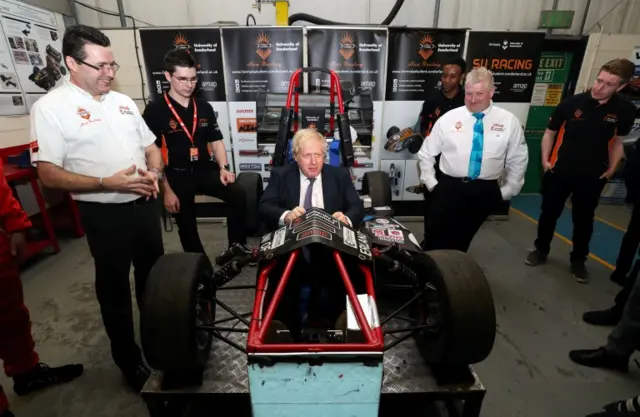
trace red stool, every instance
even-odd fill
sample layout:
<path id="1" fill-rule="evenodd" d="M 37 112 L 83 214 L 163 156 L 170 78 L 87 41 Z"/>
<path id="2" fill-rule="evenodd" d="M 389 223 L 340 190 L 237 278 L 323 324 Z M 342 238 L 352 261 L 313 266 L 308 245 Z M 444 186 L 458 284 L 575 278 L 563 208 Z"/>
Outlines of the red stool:
<path id="1" fill-rule="evenodd" d="M 59 253 L 60 249 L 50 216 L 41 190 L 38 181 L 35 169 L 31 168 L 20 168 L 14 165 L 4 165 L 4 172 L 7 182 L 12 183 L 23 183 L 28 182 L 30 183 L 38 205 L 44 228 L 48 238 L 39 241 L 29 242 L 26 257 L 29 258 L 47 248 L 52 247 L 55 253 Z"/>

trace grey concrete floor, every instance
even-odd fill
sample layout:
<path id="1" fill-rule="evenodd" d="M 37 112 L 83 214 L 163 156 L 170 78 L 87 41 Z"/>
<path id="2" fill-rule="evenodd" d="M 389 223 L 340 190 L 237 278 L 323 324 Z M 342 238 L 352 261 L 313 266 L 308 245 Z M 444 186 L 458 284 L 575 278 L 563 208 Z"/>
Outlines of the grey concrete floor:
<path id="1" fill-rule="evenodd" d="M 553 243 L 553 253 L 549 263 L 541 268 L 529 268 L 522 262 L 535 237 L 535 224 L 513 213 L 507 222 L 487 223 L 477 235 L 470 252 L 483 268 L 491 284 L 497 310 L 498 334 L 493 352 L 486 360 L 475 367 L 487 390 L 482 413 L 482 417 L 580 417 L 599 410 L 606 403 L 640 394 L 640 369 L 633 363 L 629 375 L 581 367 L 568 360 L 569 349 L 596 347 L 604 343 L 610 329 L 590 326 L 581 321 L 581 314 L 586 310 L 609 307 L 618 288 L 608 280 L 609 269 L 593 261 L 588 264 L 593 277 L 592 282 L 586 285 L 575 283 L 568 272 L 569 245 L 557 240 Z M 23 273 L 25 299 L 31 313 L 37 349 L 43 361 L 53 365 L 74 362 L 85 363 L 85 374 L 74 382 L 20 398 L 11 393 L 11 381 L 0 375 L 0 383 L 9 394 L 12 409 L 18 417 L 76 417 L 147 416 L 146 407 L 139 396 L 129 391 L 111 361 L 107 339 L 103 329 L 93 290 L 93 263 L 84 239 L 64 242 L 62 253 L 46 257 L 29 266 Z M 200 225 L 201 234 L 210 254 L 215 255 L 224 243 L 226 232 L 220 224 L 205 223 Z M 605 208 L 598 213 L 623 226 L 627 224 L 628 210 L 624 208 L 609 210 Z M 166 252 L 180 252 L 177 232 L 165 234 Z M 421 235 L 422 223 L 406 223 L 417 235 Z"/>

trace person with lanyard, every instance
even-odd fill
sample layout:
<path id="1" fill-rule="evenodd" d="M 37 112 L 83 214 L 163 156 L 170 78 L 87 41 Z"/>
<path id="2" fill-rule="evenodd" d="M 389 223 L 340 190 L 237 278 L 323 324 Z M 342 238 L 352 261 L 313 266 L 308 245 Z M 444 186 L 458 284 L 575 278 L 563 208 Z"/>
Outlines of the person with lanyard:
<path id="1" fill-rule="evenodd" d="M 423 144 L 418 154 L 421 171 L 421 180 L 432 194 L 433 199 L 427 218 L 428 224 L 424 244 L 424 250 L 451 249 L 466 252 L 475 234 L 497 204 L 518 194 L 523 186 L 528 160 L 528 151 L 521 123 L 515 115 L 493 104 L 491 100 L 495 91 L 493 74 L 483 66 L 470 71 L 466 78 L 465 89 L 465 106 L 454 109 L 441 116 L 433 127 L 431 134 Z M 440 154 L 439 167 L 441 171 L 440 178 L 436 178 L 435 159 Z M 505 183 L 500 185 L 499 180 L 506 170 Z"/>
<path id="2" fill-rule="evenodd" d="M 624 154 L 621 136 L 629 134 L 635 118 L 636 108 L 632 103 L 620 97 L 617 93 L 624 88 L 631 78 L 636 67 L 627 59 L 614 59 L 601 67 L 590 91 L 574 95 L 564 100 L 553 112 L 542 140 L 541 156 L 544 173 L 541 186 L 542 203 L 534 249 L 530 252 L 525 261 L 526 265 L 537 266 L 546 262 L 557 221 L 564 209 L 568 196 L 572 196 L 573 249 L 570 255 L 571 272 L 576 282 L 585 283 L 590 279 L 585 264 L 589 251 L 595 213 L 603 188 L 615 172 Z"/>
<path id="3" fill-rule="evenodd" d="M 461 83 L 464 77 L 466 70 L 466 63 L 464 59 L 460 57 L 455 57 L 445 62 L 442 68 L 442 73 L 439 88 L 431 92 L 423 104 L 419 118 L 422 136 L 423 135 L 427 141 L 431 131 L 438 119 L 452 109 L 464 106 L 464 92 Z M 426 236 L 428 225 L 427 226 L 428 214 L 432 198 L 430 193 L 427 188 L 423 186 L 424 204 L 424 236 Z M 439 160 L 437 155 L 435 165 L 437 179 L 441 176 L 438 168 Z M 424 245 L 424 239 L 421 245 Z"/>
<path id="4" fill-rule="evenodd" d="M 134 101 L 126 95 L 110 90 L 119 66 L 114 60 L 109 38 L 93 27 L 79 25 L 68 27 L 63 38 L 62 53 L 70 75 L 62 84 L 36 101 L 31 112 L 31 159 L 44 186 L 69 192 L 76 201 L 95 266 L 95 288 L 105 328 L 111 343 L 112 357 L 130 385 L 139 393 L 150 374 L 135 338 L 130 283 L 130 268 L 134 265 L 135 293 L 139 307 L 143 298 L 147 277 L 153 265 L 164 253 L 160 211 L 156 200 L 159 190 L 158 181 L 163 169 L 162 157 L 155 143 L 155 137 L 143 120 Z"/>
<path id="5" fill-rule="evenodd" d="M 151 130 L 157 136 L 156 144 L 161 148 L 166 166 L 166 175 L 162 182 L 164 194 L 164 208 L 175 217 L 182 246 L 185 252 L 206 253 L 198 233 L 195 198 L 196 194 L 203 194 L 221 199 L 226 203 L 228 211 L 227 219 L 228 227 L 228 248 L 216 258 L 216 262 L 223 265 L 230 256 L 232 244 L 241 244 L 249 254 L 249 250 L 245 247 L 247 240 L 245 223 L 246 213 L 246 204 L 244 191 L 239 184 L 235 183 L 235 175 L 230 170 L 222 135 L 212 106 L 204 100 L 193 97 L 198 81 L 195 61 L 188 49 L 179 48 L 168 51 L 164 58 L 164 74 L 170 85 L 169 91 L 164 93 L 161 99 L 149 103 L 142 115 Z"/>

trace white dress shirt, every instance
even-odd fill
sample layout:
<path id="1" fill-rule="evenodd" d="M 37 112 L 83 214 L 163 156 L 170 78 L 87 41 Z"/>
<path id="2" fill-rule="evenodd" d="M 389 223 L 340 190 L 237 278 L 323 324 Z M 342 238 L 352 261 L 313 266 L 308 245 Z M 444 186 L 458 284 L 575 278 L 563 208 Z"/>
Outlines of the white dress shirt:
<path id="1" fill-rule="evenodd" d="M 36 101 L 31 111 L 30 122 L 31 159 L 34 164 L 40 161 L 49 162 L 73 173 L 94 177 L 108 177 L 121 170 L 135 165 L 137 169 L 147 169 L 145 152 L 145 148 L 154 143 L 156 138 L 144 121 L 134 101 L 126 95 L 113 91 L 103 95 L 100 101 L 94 100 L 90 94 L 65 79 L 63 84 Z M 109 203 L 125 203 L 141 197 L 136 193 L 97 192 L 95 193 L 71 193 L 74 199 L 82 201 Z"/>
<path id="2" fill-rule="evenodd" d="M 478 180 L 499 180 L 506 173 L 501 190 L 503 199 L 507 200 L 519 193 L 524 183 L 524 177 L 528 162 L 528 150 L 521 123 L 514 114 L 491 103 L 482 120 L 484 129 L 482 165 Z M 425 140 L 418 154 L 421 173 L 420 179 L 431 191 L 438 182 L 435 177 L 435 157 L 440 154 L 440 171 L 449 176 L 459 178 L 467 177 L 473 141 L 473 130 L 476 119 L 466 106 L 450 110 L 437 120 L 430 134 Z"/>
<path id="3" fill-rule="evenodd" d="M 313 184 L 311 199 L 312 207 L 315 207 L 324 209 L 324 202 L 322 182 L 322 175 L 320 172 Z M 310 184 L 310 180 L 300 172 L 300 189 L 299 206 L 304 208 L 304 202 L 307 190 Z M 286 216 L 291 210 L 287 210 L 281 215 L 279 224 L 284 226 L 284 220 Z M 351 221 L 345 214 L 348 224 L 352 225 Z"/>

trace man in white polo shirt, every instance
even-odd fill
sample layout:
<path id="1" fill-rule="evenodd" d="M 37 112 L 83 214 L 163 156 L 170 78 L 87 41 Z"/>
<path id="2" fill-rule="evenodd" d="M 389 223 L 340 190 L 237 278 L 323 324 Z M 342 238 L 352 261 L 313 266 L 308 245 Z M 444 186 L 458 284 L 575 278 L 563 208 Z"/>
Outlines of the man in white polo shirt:
<path id="1" fill-rule="evenodd" d="M 110 89 L 119 66 L 114 60 L 108 37 L 94 28 L 81 25 L 68 28 L 63 39 L 63 54 L 70 78 L 36 102 L 31 112 L 31 138 L 32 160 L 36 165 L 40 179 L 45 186 L 70 192 L 77 202 L 95 265 L 95 286 L 105 328 L 110 339 L 113 359 L 133 388 L 139 391 L 149 376 L 149 369 L 144 365 L 141 350 L 135 342 L 129 278 L 131 263 L 134 267 L 136 297 L 140 305 L 147 276 L 154 263 L 163 253 L 159 206 L 156 202 L 159 178 L 162 174 L 163 164 L 160 151 L 155 144 L 155 135 L 148 129 L 132 99 Z"/>
<path id="2" fill-rule="evenodd" d="M 494 105 L 491 100 L 495 91 L 492 73 L 483 67 L 474 69 L 466 76 L 465 89 L 465 106 L 451 110 L 438 119 L 430 135 L 424 142 L 419 154 L 422 181 L 432 194 L 433 201 L 428 214 L 428 222 L 424 245 L 424 250 L 451 249 L 466 252 L 473 238 L 482 224 L 500 201 L 510 199 L 519 193 L 523 185 L 528 161 L 528 151 L 521 123 L 515 115 Z M 441 155 L 439 165 L 442 175 L 440 179 L 436 179 L 434 166 L 437 155 Z M 505 183 L 501 186 L 498 181 L 505 173 Z"/>

